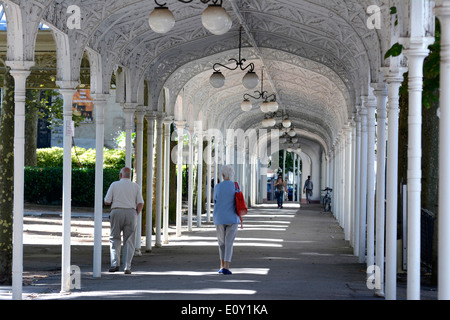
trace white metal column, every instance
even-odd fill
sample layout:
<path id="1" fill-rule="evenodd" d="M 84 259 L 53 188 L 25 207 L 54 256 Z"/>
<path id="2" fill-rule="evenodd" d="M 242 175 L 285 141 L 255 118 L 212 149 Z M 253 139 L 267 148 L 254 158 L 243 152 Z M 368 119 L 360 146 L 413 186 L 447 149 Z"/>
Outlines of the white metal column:
<path id="1" fill-rule="evenodd" d="M 203 132 L 201 128 L 196 129 L 197 133 L 198 153 L 197 176 L 198 181 L 197 184 L 197 227 L 200 227 L 202 223 L 202 219 L 203 191 L 202 185 L 203 179 L 203 163 L 204 165 L 203 156 Z"/>
<path id="2" fill-rule="evenodd" d="M 448 209 L 450 206 L 450 143 L 448 139 L 450 135 L 450 51 L 450 1 L 446 0 L 437 2 L 436 14 L 441 23 L 441 76 L 440 85 L 441 89 L 440 94 L 440 128 L 439 159 L 439 208 L 444 209 L 439 211 L 438 252 L 439 259 L 438 264 L 438 298 L 441 300 L 450 300 L 450 274 L 448 271 L 450 264 L 450 213 Z"/>
<path id="3" fill-rule="evenodd" d="M 105 95 L 97 94 L 93 96 L 94 102 L 96 125 L 96 157 L 95 180 L 95 196 L 94 219 L 94 244 L 93 267 L 93 278 L 101 278 L 101 264 L 102 242 L 103 199 L 103 160 L 104 138 L 104 114 L 107 101 L 107 96 Z"/>
<path id="4" fill-rule="evenodd" d="M 183 172 L 183 150 L 184 130 L 186 122 L 184 121 L 176 121 L 175 123 L 177 131 L 178 136 L 177 159 L 177 183 L 176 218 L 176 236 L 181 238 L 182 211 L 182 190 L 183 186 L 182 182 Z"/>
<path id="5" fill-rule="evenodd" d="M 168 245 L 169 239 L 168 231 L 169 225 L 169 195 L 170 173 L 170 160 L 171 162 L 170 155 L 170 136 L 171 126 L 173 122 L 172 118 L 169 117 L 164 119 L 164 183 L 163 187 L 164 189 L 163 212 L 163 243 Z"/>
<path id="6" fill-rule="evenodd" d="M 123 111 L 125 115 L 125 124 L 126 140 L 125 149 L 126 153 L 125 166 L 129 168 L 132 168 L 132 134 L 134 125 L 133 122 L 136 104 L 133 104 L 129 103 L 124 105 Z"/>
<path id="7" fill-rule="evenodd" d="M 72 111 L 72 101 L 76 90 L 69 88 L 60 89 L 60 93 L 63 95 L 64 103 L 63 109 L 64 115 L 64 119 L 63 158 L 63 210 L 62 214 L 63 226 L 62 254 L 61 279 L 61 292 L 70 292 L 70 277 L 71 257 L 70 253 L 71 249 L 71 200 L 72 168 L 71 152 L 73 132 Z"/>
<path id="8" fill-rule="evenodd" d="M 136 181 L 138 185 L 142 188 L 143 164 L 143 139 L 144 131 L 143 133 L 144 125 L 144 120 L 145 112 L 143 107 L 139 106 L 136 112 Z M 135 249 L 135 256 L 141 256 L 141 247 L 142 225 L 142 214 L 140 214 L 137 220 L 137 224 L 135 236 L 136 236 Z"/>
<path id="9" fill-rule="evenodd" d="M 353 251 L 355 256 L 360 256 L 360 251 L 359 247 L 360 245 L 360 230 L 361 208 L 360 204 L 361 200 L 361 146 L 361 117 L 359 113 L 360 108 L 359 106 L 355 115 L 356 133 L 355 159 L 355 187 L 353 191 L 355 195 L 355 236 L 354 249 Z"/>
<path id="10" fill-rule="evenodd" d="M 384 275 L 385 253 L 385 182 L 386 166 L 385 162 L 386 154 L 386 138 L 385 134 L 386 128 L 386 112 L 387 88 L 385 83 L 380 83 L 375 86 L 374 93 L 377 99 L 377 164 L 376 187 L 376 257 L 375 263 L 380 269 L 381 288 L 377 291 L 377 295 L 384 296 Z"/>
<path id="11" fill-rule="evenodd" d="M 361 119 L 361 145 L 360 152 L 361 150 L 360 163 L 360 214 L 359 249 L 359 262 L 363 264 L 366 260 L 366 238 L 367 204 L 367 110 L 363 104 L 359 112 Z"/>
<path id="12" fill-rule="evenodd" d="M 421 223 L 421 184 L 422 172 L 421 168 L 422 150 L 422 102 L 423 80 L 423 67 L 424 59 L 429 55 L 428 45 L 431 44 L 423 39 L 414 39 L 414 43 L 412 38 L 411 41 L 406 47 L 408 48 L 404 53 L 408 59 L 409 65 L 409 78 L 408 82 L 409 94 L 408 141 L 408 177 L 407 181 L 408 189 L 408 237 L 407 244 L 408 250 L 407 265 L 408 269 L 407 280 L 407 296 L 408 300 L 420 300 L 420 257 L 421 235 L 420 231 Z M 414 19 L 413 13 L 412 19 Z"/>
<path id="13" fill-rule="evenodd" d="M 164 157 L 163 144 L 163 122 L 165 115 L 164 113 L 158 113 L 156 121 L 157 135 L 157 147 L 156 176 L 156 201 L 155 224 L 155 247 L 161 247 L 162 243 L 161 238 L 162 214 L 163 202 L 163 193 L 162 189 L 163 177 L 163 161 Z"/>
<path id="14" fill-rule="evenodd" d="M 367 101 L 366 105 L 368 113 L 367 120 L 368 125 L 367 133 L 368 131 L 367 142 L 367 245 L 367 267 L 374 265 L 374 256 L 375 234 L 375 195 L 374 191 L 375 181 L 375 164 L 374 160 L 375 156 L 375 119 L 376 101 L 371 95 Z"/>
<path id="15" fill-rule="evenodd" d="M 146 200 L 146 246 L 146 252 L 152 252 L 152 245 L 153 215 L 153 196 L 154 156 L 154 129 L 156 117 L 155 113 L 151 112 L 146 115 L 147 125 L 147 177 Z"/>
<path id="16" fill-rule="evenodd" d="M 12 273 L 12 298 L 15 300 L 22 300 L 23 265 L 23 225 L 24 203 L 24 177 L 25 133 L 25 107 L 26 85 L 26 80 L 30 73 L 29 70 L 35 62 L 21 62 L 22 65 L 18 66 L 15 64 L 18 62 L 8 61 L 7 64 L 11 68 L 10 73 L 14 78 L 15 86 L 14 101 L 15 107 L 14 150 L 14 188 L 13 211 L 13 250 Z"/>
<path id="17" fill-rule="evenodd" d="M 187 225 L 188 231 L 192 231 L 193 204 L 194 182 L 194 174 L 193 176 L 194 168 L 194 129 L 192 128 L 188 128 L 189 140 L 189 156 L 188 164 L 189 168 L 188 175 L 188 220 Z"/>
<path id="18" fill-rule="evenodd" d="M 388 114 L 388 122 L 387 161 L 386 166 L 387 170 L 386 195 L 386 259 L 385 296 L 387 300 L 395 300 L 397 289 L 397 232 L 398 176 L 398 138 L 399 116 L 399 90 L 403 80 L 403 71 L 399 70 L 393 70 L 388 75 L 386 79 L 388 84 L 389 105 Z"/>

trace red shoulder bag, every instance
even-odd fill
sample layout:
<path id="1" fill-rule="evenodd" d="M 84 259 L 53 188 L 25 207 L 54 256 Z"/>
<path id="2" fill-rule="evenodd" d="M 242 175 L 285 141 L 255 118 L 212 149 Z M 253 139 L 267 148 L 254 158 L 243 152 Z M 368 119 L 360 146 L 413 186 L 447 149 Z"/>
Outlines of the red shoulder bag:
<path id="1" fill-rule="evenodd" d="M 240 219 L 241 223 L 241 228 L 243 228 L 243 216 L 245 216 L 248 212 L 248 208 L 247 208 L 243 194 L 240 189 L 239 185 L 236 181 L 235 183 L 235 187 L 236 193 L 235 191 L 236 207 L 236 212 L 238 215 Z"/>

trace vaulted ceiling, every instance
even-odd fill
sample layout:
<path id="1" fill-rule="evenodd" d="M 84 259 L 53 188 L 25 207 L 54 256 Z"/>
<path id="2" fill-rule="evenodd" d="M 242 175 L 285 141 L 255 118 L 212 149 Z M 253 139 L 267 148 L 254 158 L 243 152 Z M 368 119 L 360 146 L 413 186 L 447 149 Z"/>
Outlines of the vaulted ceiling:
<path id="1" fill-rule="evenodd" d="M 213 35 L 202 26 L 201 15 L 206 6 L 199 0 L 187 4 L 176 0 L 167 0 L 167 5 L 176 18 L 176 26 L 168 34 L 158 34 L 152 31 L 148 24 L 148 16 L 156 5 L 154 0 L 9 0 L 24 8 L 32 5 L 39 20 L 68 35 L 73 63 L 73 77 L 77 78 L 77 70 L 87 47 L 102 55 L 102 67 L 105 85 L 109 81 L 114 69 L 119 65 L 131 71 L 132 88 L 136 88 L 143 76 L 149 85 L 150 99 L 150 109 L 161 110 L 160 97 L 164 87 L 167 97 L 166 112 L 172 113 L 177 120 L 187 120 L 189 124 L 196 120 L 203 120 L 208 126 L 222 128 L 259 128 L 264 115 L 256 106 L 249 112 L 243 112 L 240 107 L 244 94 L 253 92 L 244 88 L 241 81 L 245 73 L 237 71 L 225 71 L 226 85 L 220 89 L 213 88 L 209 83 L 213 64 L 217 62 L 224 64 L 238 55 L 239 29 L 243 26 L 242 55 L 249 62 L 253 62 L 259 75 L 264 67 L 264 90 L 276 93 L 280 108 L 288 114 L 299 133 L 308 131 L 308 139 L 315 137 L 331 146 L 343 125 L 349 121 L 361 96 L 367 94 L 370 82 L 375 81 L 379 70 L 383 63 L 382 56 L 389 46 L 387 28 L 376 30 L 367 27 L 367 8 L 371 5 L 379 5 L 383 12 L 390 11 L 387 0 L 223 0 L 223 6 L 231 16 L 233 23 L 231 30 L 222 36 Z M 82 30 L 68 30 L 66 9 L 70 5 L 77 5 L 81 8 Z M 182 106 L 174 107 L 178 96 L 182 97 Z"/>

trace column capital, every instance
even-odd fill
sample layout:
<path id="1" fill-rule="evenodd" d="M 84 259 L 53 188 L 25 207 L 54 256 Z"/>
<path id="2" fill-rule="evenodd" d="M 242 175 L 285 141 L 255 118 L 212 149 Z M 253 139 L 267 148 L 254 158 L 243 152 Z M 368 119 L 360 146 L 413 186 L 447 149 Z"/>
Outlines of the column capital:
<path id="1" fill-rule="evenodd" d="M 162 112 L 155 112 L 156 117 L 157 121 L 162 122 L 166 116 L 166 113 Z"/>
<path id="2" fill-rule="evenodd" d="M 145 116 L 146 112 L 146 110 L 145 106 L 141 105 L 137 105 L 136 108 L 136 113 L 140 115 Z"/>
<path id="3" fill-rule="evenodd" d="M 163 120 L 164 125 L 169 125 L 173 124 L 173 117 L 169 116 L 170 117 L 165 117 Z"/>
<path id="4" fill-rule="evenodd" d="M 137 107 L 137 103 L 121 103 L 122 108 L 124 112 L 135 112 Z"/>
<path id="5" fill-rule="evenodd" d="M 155 121 L 157 118 L 157 116 L 156 112 L 152 111 L 147 111 L 145 115 L 145 119 L 148 121 Z"/>
<path id="6" fill-rule="evenodd" d="M 435 42 L 435 37 L 418 37 L 416 38 L 400 38 L 400 42 L 404 47 L 404 54 L 408 59 L 415 58 L 420 58 L 424 59 L 428 56 L 430 51 L 428 47 Z"/>
<path id="7" fill-rule="evenodd" d="M 94 102 L 94 103 L 103 102 L 107 103 L 106 102 L 108 99 L 110 95 L 109 94 L 101 93 L 91 93 L 91 96 Z"/>
<path id="8" fill-rule="evenodd" d="M 368 112 L 370 110 L 375 110 L 377 106 L 377 102 L 375 96 L 367 96 L 365 100 L 365 106 Z"/>
<path id="9" fill-rule="evenodd" d="M 374 94 L 376 98 L 383 97 L 387 97 L 388 94 L 387 85 L 385 82 L 379 82 L 375 83 L 372 83 L 371 85 L 374 90 L 373 93 Z"/>
<path id="10" fill-rule="evenodd" d="M 174 126 L 175 125 L 177 129 L 185 129 L 186 123 L 188 122 L 180 120 L 175 120 L 174 122 Z"/>
<path id="11" fill-rule="evenodd" d="M 62 90 L 71 90 L 76 91 L 80 83 L 79 81 L 65 80 L 58 80 L 60 81 L 56 81 L 56 84 L 59 88 L 60 92 L 62 92 Z"/>
<path id="12" fill-rule="evenodd" d="M 32 67 L 35 65 L 35 61 L 21 61 L 23 60 L 17 61 L 11 60 L 7 60 L 6 62 L 5 60 L 5 65 L 11 68 L 11 71 L 30 71 L 31 67 Z"/>

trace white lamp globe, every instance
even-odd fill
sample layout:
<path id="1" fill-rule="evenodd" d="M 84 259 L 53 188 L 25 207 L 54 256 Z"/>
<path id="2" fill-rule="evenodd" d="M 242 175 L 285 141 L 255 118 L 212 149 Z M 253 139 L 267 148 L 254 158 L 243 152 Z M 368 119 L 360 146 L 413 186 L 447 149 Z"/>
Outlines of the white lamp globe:
<path id="1" fill-rule="evenodd" d="M 259 83 L 259 78 L 255 72 L 249 71 L 243 78 L 242 82 L 245 88 L 250 89 L 254 89 Z"/>
<path id="2" fill-rule="evenodd" d="M 224 34 L 229 31 L 232 25 L 232 21 L 230 15 L 226 11 L 221 5 L 209 5 L 207 9 L 205 9 L 202 15 L 202 23 L 205 28 L 212 33 L 216 35 L 220 35 Z"/>
<path id="3" fill-rule="evenodd" d="M 274 112 L 278 111 L 278 109 L 279 107 L 277 102 L 275 101 L 270 101 L 268 105 L 269 110 L 270 112 Z"/>
<path id="4" fill-rule="evenodd" d="M 296 131 L 293 129 L 291 129 L 288 133 L 289 136 L 291 137 L 295 137 L 296 135 Z"/>
<path id="5" fill-rule="evenodd" d="M 268 127 L 272 127 L 276 125 L 276 120 L 273 118 L 267 119 L 268 121 L 267 120 Z"/>
<path id="6" fill-rule="evenodd" d="M 293 152 L 293 148 L 290 147 L 288 148 L 287 149 L 288 152 Z"/>
<path id="7" fill-rule="evenodd" d="M 249 100 L 245 100 L 241 103 L 241 107 L 242 111 L 247 112 L 251 111 L 252 109 L 252 104 Z"/>
<path id="8" fill-rule="evenodd" d="M 221 72 L 219 71 L 215 72 L 214 72 L 212 76 L 210 78 L 210 84 L 215 88 L 220 88 L 224 86 L 225 82 L 225 78 Z"/>
<path id="9" fill-rule="evenodd" d="M 292 123 L 291 120 L 287 119 L 286 119 L 282 121 L 282 124 L 284 128 L 288 128 L 291 127 Z"/>
<path id="10" fill-rule="evenodd" d="M 152 30 L 157 33 L 167 33 L 173 28 L 175 24 L 175 20 L 174 16 L 170 10 L 166 7 L 156 7 L 151 13 L 148 20 L 149 25 Z"/>
<path id="11" fill-rule="evenodd" d="M 265 102 L 262 103 L 260 108 L 263 113 L 267 113 L 270 112 L 268 106 L 269 108 L 268 104 L 269 103 L 265 101 Z"/>
<path id="12" fill-rule="evenodd" d="M 302 151 L 303 150 L 299 147 L 300 148 L 297 148 L 296 152 L 300 154 Z"/>
<path id="13" fill-rule="evenodd" d="M 268 119 L 264 119 L 262 122 L 263 127 L 272 127 L 276 124 L 276 120 L 272 118 Z"/>

